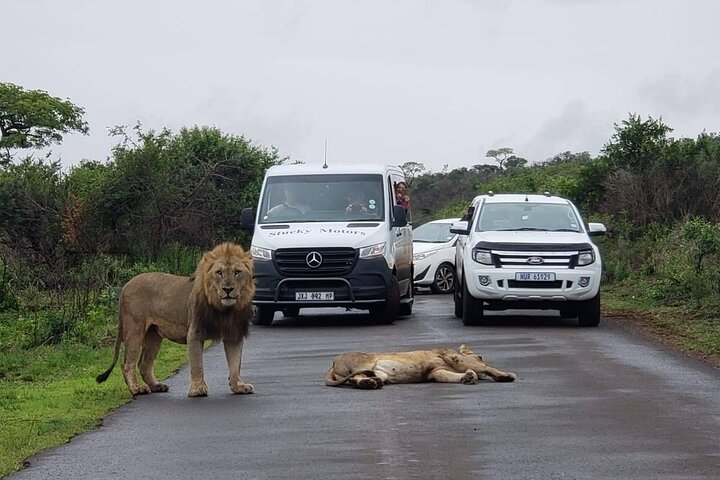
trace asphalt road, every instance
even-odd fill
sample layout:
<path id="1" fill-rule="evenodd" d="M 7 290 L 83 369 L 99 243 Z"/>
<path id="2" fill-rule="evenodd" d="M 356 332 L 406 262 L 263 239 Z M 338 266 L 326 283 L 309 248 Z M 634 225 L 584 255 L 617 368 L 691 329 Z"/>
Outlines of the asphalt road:
<path id="1" fill-rule="evenodd" d="M 499 316 L 490 326 L 466 327 L 452 315 L 452 296 L 417 295 L 414 315 L 389 326 L 372 325 L 363 313 L 323 310 L 304 311 L 298 319 L 276 321 L 272 327 L 253 327 L 244 352 L 243 378 L 255 386 L 255 395 L 234 396 L 227 387 L 227 369 L 222 348 L 215 345 L 205 352 L 206 377 L 211 396 L 198 399 L 187 398 L 188 373 L 185 368 L 169 381 L 171 392 L 140 397 L 107 417 L 102 427 L 30 459 L 30 466 L 10 479 L 152 478 L 157 479 L 447 479 L 720 479 L 720 371 L 649 342 L 607 321 L 597 328 L 577 328 L 573 321 L 552 317 Z M 345 351 L 394 351 L 460 345 L 465 342 L 498 368 L 519 374 L 516 383 L 495 383 L 488 379 L 476 385 L 444 384 L 390 385 L 374 391 L 326 387 L 322 380 L 335 355 Z"/>

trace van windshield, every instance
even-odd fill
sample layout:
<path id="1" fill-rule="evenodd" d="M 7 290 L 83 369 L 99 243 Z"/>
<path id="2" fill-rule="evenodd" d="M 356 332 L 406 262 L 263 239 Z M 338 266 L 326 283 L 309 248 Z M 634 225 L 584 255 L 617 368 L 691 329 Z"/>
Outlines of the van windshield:
<path id="1" fill-rule="evenodd" d="M 477 225 L 477 231 L 560 231 L 577 232 L 581 231 L 581 225 L 573 209 L 568 204 L 534 203 L 487 203 L 481 209 Z"/>
<path id="2" fill-rule="evenodd" d="M 268 177 L 260 206 L 259 223 L 339 222 L 354 221 L 384 221 L 383 178 L 379 174 L 330 174 L 328 175 L 305 175 Z"/>

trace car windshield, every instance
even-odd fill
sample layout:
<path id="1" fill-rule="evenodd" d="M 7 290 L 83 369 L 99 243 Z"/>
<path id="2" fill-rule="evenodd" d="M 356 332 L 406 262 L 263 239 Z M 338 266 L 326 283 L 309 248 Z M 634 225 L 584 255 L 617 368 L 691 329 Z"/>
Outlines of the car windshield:
<path id="1" fill-rule="evenodd" d="M 581 225 L 573 209 L 568 204 L 552 203 L 490 203 L 483 206 L 480 212 L 476 229 L 478 231 L 560 231 L 577 232 L 581 231 Z"/>
<path id="2" fill-rule="evenodd" d="M 449 232 L 451 225 L 450 223 L 426 223 L 412 230 L 413 242 L 434 243 L 444 243 L 450 241 L 455 235 Z"/>
<path id="3" fill-rule="evenodd" d="M 383 187 L 382 176 L 377 174 L 330 174 L 326 175 L 304 175 L 268 177 L 260 207 L 259 224 L 276 223 L 325 222 L 368 221 L 382 221 L 384 217 Z"/>

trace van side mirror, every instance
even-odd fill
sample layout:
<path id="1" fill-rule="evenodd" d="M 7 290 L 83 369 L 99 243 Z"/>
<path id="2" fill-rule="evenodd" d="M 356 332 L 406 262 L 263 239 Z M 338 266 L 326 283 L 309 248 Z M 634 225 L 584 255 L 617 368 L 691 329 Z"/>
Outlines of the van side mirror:
<path id="1" fill-rule="evenodd" d="M 244 208 L 241 212 L 241 219 L 240 228 L 247 231 L 252 232 L 254 231 L 255 221 L 255 214 L 252 208 Z"/>
<path id="2" fill-rule="evenodd" d="M 469 235 L 470 231 L 469 229 L 469 225 L 467 221 L 459 221 L 452 224 L 450 229 L 450 233 L 462 235 Z"/>
<path id="3" fill-rule="evenodd" d="M 400 205 L 393 205 L 393 219 L 391 222 L 391 227 L 402 227 L 407 225 L 407 216 L 406 211 L 404 207 Z"/>

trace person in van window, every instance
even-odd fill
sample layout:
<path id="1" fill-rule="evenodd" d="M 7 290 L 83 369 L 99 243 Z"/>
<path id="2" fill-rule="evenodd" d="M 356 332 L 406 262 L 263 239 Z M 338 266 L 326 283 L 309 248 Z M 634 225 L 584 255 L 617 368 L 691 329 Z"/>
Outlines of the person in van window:
<path id="1" fill-rule="evenodd" d="M 345 214 L 355 214 L 359 213 L 366 214 L 368 213 L 368 209 L 367 202 L 364 195 L 360 192 L 356 190 L 352 190 L 348 198 L 348 203 L 345 209 Z"/>
<path id="2" fill-rule="evenodd" d="M 311 210 L 309 206 L 302 201 L 301 196 L 301 185 L 287 185 L 284 189 L 285 198 L 284 202 L 273 207 L 267 212 L 268 216 L 277 215 L 283 213 L 296 211 L 302 214 L 308 213 Z"/>
<path id="3" fill-rule="evenodd" d="M 403 206 L 407 211 L 409 207 L 410 197 L 406 193 L 408 186 L 404 181 L 400 181 L 395 184 L 395 191 L 396 203 Z"/>

